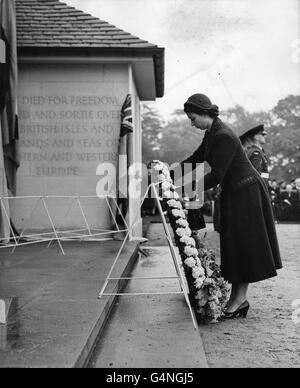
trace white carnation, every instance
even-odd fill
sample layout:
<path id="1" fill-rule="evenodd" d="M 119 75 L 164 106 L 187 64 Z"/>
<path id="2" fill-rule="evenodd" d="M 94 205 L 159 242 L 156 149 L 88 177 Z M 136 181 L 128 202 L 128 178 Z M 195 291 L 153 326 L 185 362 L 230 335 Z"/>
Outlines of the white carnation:
<path id="1" fill-rule="evenodd" d="M 186 229 L 186 235 L 189 237 L 191 237 L 192 233 L 192 230 L 188 227 L 184 228 Z"/>
<path id="2" fill-rule="evenodd" d="M 175 217 L 181 218 L 185 219 L 185 214 L 183 210 L 173 209 L 172 211 L 172 215 Z"/>
<path id="3" fill-rule="evenodd" d="M 195 287 L 200 290 L 203 287 L 205 278 L 204 277 L 200 277 L 196 279 L 194 283 Z"/>
<path id="4" fill-rule="evenodd" d="M 164 168 L 163 167 L 162 172 L 165 176 L 165 177 L 170 178 L 170 173 L 167 167 L 165 165 Z"/>
<path id="5" fill-rule="evenodd" d="M 193 238 L 184 236 L 184 238 L 183 236 L 180 240 L 180 242 L 186 245 L 188 245 L 194 247 L 196 246 L 195 240 Z"/>
<path id="6" fill-rule="evenodd" d="M 201 277 L 205 278 L 205 271 L 203 267 L 201 266 L 197 266 L 200 279 L 201 278 L 203 278 Z"/>
<path id="7" fill-rule="evenodd" d="M 163 191 L 170 191 L 171 187 L 171 185 L 168 181 L 164 181 L 161 186 Z"/>
<path id="8" fill-rule="evenodd" d="M 210 278 L 206 278 L 205 281 L 205 285 L 208 286 L 213 286 L 215 283 L 214 279 Z"/>
<path id="9" fill-rule="evenodd" d="M 158 171 L 162 171 L 165 167 L 166 166 L 162 163 L 158 161 L 155 162 L 154 170 Z"/>
<path id="10" fill-rule="evenodd" d="M 176 234 L 180 237 L 182 237 L 186 235 L 187 235 L 187 229 L 185 228 L 177 228 L 176 230 Z"/>
<path id="11" fill-rule="evenodd" d="M 194 258 L 193 257 L 189 257 L 184 261 L 185 265 L 186 265 L 191 268 L 194 268 L 196 266 L 196 262 Z"/>
<path id="12" fill-rule="evenodd" d="M 177 192 L 175 191 L 168 190 L 164 192 L 163 195 L 164 198 L 178 200 L 179 198 L 179 196 Z M 171 185 L 170 188 L 171 190 Z"/>
<path id="13" fill-rule="evenodd" d="M 176 201 L 177 200 L 179 199 L 179 195 L 175 190 L 173 193 L 173 197 Z"/>
<path id="14" fill-rule="evenodd" d="M 196 265 L 193 269 L 192 276 L 196 279 L 200 278 L 204 278 L 204 271 L 202 267 L 196 267 Z"/>
<path id="15" fill-rule="evenodd" d="M 192 256 L 197 257 L 198 253 L 197 249 L 193 247 L 187 246 L 184 249 L 184 253 L 188 256 Z"/>
<path id="16" fill-rule="evenodd" d="M 168 198 L 169 199 L 174 198 L 174 192 L 173 192 L 169 190 L 168 190 L 164 192 L 163 195 L 164 198 Z"/>
<path id="17" fill-rule="evenodd" d="M 180 242 L 186 245 L 191 245 L 187 242 L 189 242 L 190 237 L 184 236 L 180 239 Z"/>
<path id="18" fill-rule="evenodd" d="M 188 225 L 189 225 L 187 220 L 183 219 L 181 219 L 181 218 L 177 220 L 176 223 L 178 225 L 184 228 L 188 227 Z"/>
<path id="19" fill-rule="evenodd" d="M 164 182 L 166 180 L 164 175 L 163 174 L 159 174 L 157 177 L 157 181 L 162 182 Z"/>
<path id="20" fill-rule="evenodd" d="M 172 199 L 168 201 L 167 202 L 168 206 L 172 208 L 176 208 L 177 209 L 182 210 L 182 206 L 180 202 L 173 199 Z"/>

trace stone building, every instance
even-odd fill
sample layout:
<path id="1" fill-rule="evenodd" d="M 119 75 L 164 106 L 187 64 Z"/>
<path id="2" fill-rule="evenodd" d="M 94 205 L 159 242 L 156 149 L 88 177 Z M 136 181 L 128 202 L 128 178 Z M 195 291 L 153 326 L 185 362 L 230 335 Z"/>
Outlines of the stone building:
<path id="1" fill-rule="evenodd" d="M 118 144 L 120 133 L 120 112 L 125 99 L 129 93 L 132 97 L 133 119 L 133 131 L 128 154 L 132 163 L 141 161 L 141 121 L 140 102 L 153 100 L 164 95 L 164 49 L 125 32 L 106 22 L 67 5 L 59 1 L 45 0 L 16 0 L 19 77 L 19 120 L 21 164 L 17 177 L 17 196 L 95 196 L 97 183 L 100 177 L 95 174 L 98 164 L 108 162 L 116 164 L 118 160 Z M 28 227 L 29 217 L 35 229 L 44 230 L 49 227 L 49 220 L 45 217 L 43 208 L 33 209 L 35 205 L 34 199 L 25 198 L 16 200 L 12 203 L 11 209 L 17 228 Z M 68 209 L 73 206 L 68 199 L 54 198 L 47 201 L 57 227 L 64 228 L 76 228 L 81 226 L 83 220 L 77 209 Z M 111 220 L 106 204 L 95 198 L 86 198 L 83 201 L 88 222 L 94 228 L 108 226 Z M 129 206 L 129 220 L 139 219 L 138 199 L 131 199 Z M 137 227 L 137 234 L 141 229 L 141 221 Z"/>

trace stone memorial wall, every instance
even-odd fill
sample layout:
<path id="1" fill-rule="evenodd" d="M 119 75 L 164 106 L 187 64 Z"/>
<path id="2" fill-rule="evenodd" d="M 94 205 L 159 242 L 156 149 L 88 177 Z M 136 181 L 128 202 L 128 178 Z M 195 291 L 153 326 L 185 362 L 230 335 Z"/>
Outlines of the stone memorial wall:
<path id="1" fill-rule="evenodd" d="M 52 196 L 96 196 L 96 186 L 99 178 L 96 174 L 97 165 L 104 162 L 116 164 L 118 159 L 118 145 L 120 129 L 120 112 L 129 87 L 127 66 L 109 65 L 20 65 L 19 76 L 19 120 L 21 163 L 18 173 L 17 196 L 35 196 L 39 195 Z M 68 220 L 63 215 L 72 204 L 66 199 L 52 199 L 49 205 L 54 216 L 56 224 L 60 227 L 81 227 L 82 221 L 78 209 L 69 211 Z M 108 226 L 110 219 L 105 203 L 95 199 L 84 199 L 83 203 L 88 215 L 88 221 L 93 227 Z M 25 199 L 15 201 L 15 218 L 19 227 L 26 222 L 35 202 Z M 49 221 L 44 222 L 43 209 L 37 209 L 34 218 L 34 224 L 36 229 L 47 229 Z"/>

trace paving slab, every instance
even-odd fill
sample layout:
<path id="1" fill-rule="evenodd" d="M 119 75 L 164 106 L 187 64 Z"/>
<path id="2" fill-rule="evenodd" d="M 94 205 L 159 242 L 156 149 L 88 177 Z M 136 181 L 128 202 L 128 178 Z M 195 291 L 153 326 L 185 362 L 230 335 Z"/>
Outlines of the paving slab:
<path id="1" fill-rule="evenodd" d="M 199 328 L 207 358 L 209 368 L 300 368 L 300 323 L 295 310 L 297 305 L 293 306 L 293 302 L 299 301 L 300 293 L 300 266 L 299 262 L 300 240 L 300 224 L 286 223 L 277 223 L 276 227 L 283 264 L 283 269 L 279 270 L 276 277 L 249 285 L 249 297 L 250 309 L 246 319 L 236 319 L 207 325 L 201 324 Z M 220 263 L 220 251 L 219 234 L 214 231 L 213 224 L 207 222 L 205 245 L 216 253 L 217 262 Z M 163 228 L 161 224 L 154 223 L 149 226 L 147 236 L 150 241 L 157 236 L 162 238 Z"/>
<path id="2" fill-rule="evenodd" d="M 194 328 L 189 310 L 183 295 L 172 295 L 120 296 L 115 306 L 96 348 L 92 359 L 89 364 L 89 368 L 207 368 L 207 362 L 199 331 Z M 147 257 L 140 256 L 136 267 L 130 276 L 137 277 L 177 277 L 169 247 L 146 247 Z M 171 279 L 145 280 L 136 279 L 130 280 L 124 291 L 125 293 L 177 292 L 181 291 L 178 280 Z"/>
<path id="3" fill-rule="evenodd" d="M 250 304 L 250 309 L 246 320 L 230 320 L 214 325 L 201 326 L 200 330 L 210 368 L 300 368 L 300 322 L 292 319 L 296 309 L 292 306 L 293 301 L 299 300 L 300 294 L 300 264 L 299 260 L 300 242 L 300 224 L 287 224 L 279 223 L 276 227 L 283 264 L 283 268 L 277 272 L 279 276 L 249 285 L 248 299 Z M 218 240 L 212 231 L 208 236 L 211 243 Z"/>
<path id="4" fill-rule="evenodd" d="M 0 325 L 0 367 L 27 368 L 64 368 L 83 367 L 87 361 L 99 334 L 103 328 L 115 300 L 115 297 L 106 297 L 99 300 L 98 295 L 121 245 L 121 241 L 108 241 L 106 242 L 72 242 L 64 243 L 66 255 L 62 255 L 54 245 L 47 249 L 46 245 L 34 245 L 30 247 L 19 247 L 12 256 L 7 250 L 0 250 L 0 298 L 5 297 L 8 293 L 19 297 L 19 307 L 16 313 L 8 320 L 8 325 Z M 137 257 L 138 243 L 129 241 L 125 246 L 113 274 L 116 278 L 128 275 Z M 108 290 L 117 292 L 121 285 L 119 281 L 109 284 Z"/>

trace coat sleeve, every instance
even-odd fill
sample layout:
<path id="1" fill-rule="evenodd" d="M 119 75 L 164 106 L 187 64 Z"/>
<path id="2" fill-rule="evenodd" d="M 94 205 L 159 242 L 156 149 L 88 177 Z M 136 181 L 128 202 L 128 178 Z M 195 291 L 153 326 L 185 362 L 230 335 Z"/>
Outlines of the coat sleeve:
<path id="1" fill-rule="evenodd" d="M 190 156 L 186 159 L 180 163 L 182 167 L 185 164 L 191 163 L 194 164 L 199 163 L 203 163 L 205 159 L 204 153 L 205 149 L 205 146 L 206 138 L 204 138 L 201 144 L 195 152 Z"/>
<path id="2" fill-rule="evenodd" d="M 204 178 L 204 191 L 208 190 L 216 186 L 221 183 L 228 169 L 231 164 L 235 154 L 237 147 L 236 143 L 232 137 L 226 134 L 222 134 L 218 136 L 217 135 L 212 145 L 211 154 L 212 154 L 211 169 L 210 173 L 206 174 Z"/>
<path id="3" fill-rule="evenodd" d="M 178 174 L 179 171 L 180 173 L 180 184 L 177 180 L 177 185 L 184 184 L 182 180 L 184 175 L 185 168 L 184 167 L 185 164 L 192 164 L 192 169 L 195 169 L 197 163 L 203 163 L 205 158 L 204 152 L 205 150 L 205 144 L 206 138 L 204 138 L 202 142 L 198 148 L 193 154 L 183 161 L 179 163 L 177 167 L 175 168 Z M 175 171 L 174 169 L 170 171 L 172 179 L 175 184 Z"/>

